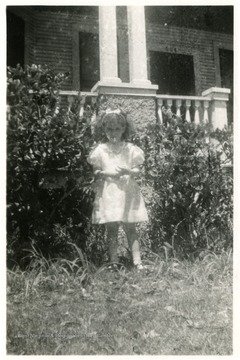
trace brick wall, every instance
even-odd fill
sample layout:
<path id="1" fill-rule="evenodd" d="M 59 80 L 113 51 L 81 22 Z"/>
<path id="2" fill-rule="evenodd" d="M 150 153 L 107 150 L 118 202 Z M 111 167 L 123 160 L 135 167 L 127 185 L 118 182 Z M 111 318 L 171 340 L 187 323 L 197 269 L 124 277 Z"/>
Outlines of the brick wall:
<path id="1" fill-rule="evenodd" d="M 35 22 L 36 27 L 34 48 L 35 52 L 35 60 L 40 64 L 46 64 L 56 69 L 56 71 L 63 72 L 68 71 L 71 73 L 65 89 L 72 90 L 74 58 L 72 49 L 74 41 L 73 32 L 74 27 L 79 26 L 79 31 L 86 31 L 93 32 L 93 30 L 98 28 L 96 19 L 86 16 L 79 16 L 75 14 L 39 11 L 35 16 L 36 21 Z"/>
<path id="2" fill-rule="evenodd" d="M 196 95 L 200 95 L 202 91 L 206 90 L 210 87 L 218 85 L 216 79 L 216 61 L 214 52 L 215 46 L 220 46 L 230 48 L 232 48 L 233 36 L 221 33 L 215 33 L 199 30 L 176 27 L 161 26 L 156 24 L 150 24 L 148 23 L 146 27 L 147 47 L 148 51 L 152 50 L 156 51 L 169 52 L 192 55 L 194 55 L 196 86 Z"/>
<path id="3" fill-rule="evenodd" d="M 29 63 L 46 64 L 53 67 L 58 71 L 70 71 L 70 77 L 65 87 L 66 90 L 77 89 L 76 72 L 79 66 L 78 54 L 75 49 L 78 39 L 78 31 L 85 31 L 98 33 L 98 21 L 97 17 L 69 12 L 64 13 L 60 11 L 34 11 L 34 17 L 25 9 L 18 8 L 18 16 L 23 16 L 27 23 L 27 33 L 28 59 Z M 220 33 L 215 33 L 192 29 L 164 26 L 148 22 L 146 25 L 147 51 L 158 51 L 192 55 L 194 56 L 194 65 L 196 88 L 196 95 L 200 95 L 201 92 L 213 86 L 218 86 L 217 80 L 219 77 L 219 69 L 216 63 L 216 46 L 231 48 L 233 40 L 232 35 Z M 119 77 L 124 81 L 129 82 L 129 71 L 128 50 L 127 27 L 126 18 L 123 19 L 119 18 L 118 25 Z"/>

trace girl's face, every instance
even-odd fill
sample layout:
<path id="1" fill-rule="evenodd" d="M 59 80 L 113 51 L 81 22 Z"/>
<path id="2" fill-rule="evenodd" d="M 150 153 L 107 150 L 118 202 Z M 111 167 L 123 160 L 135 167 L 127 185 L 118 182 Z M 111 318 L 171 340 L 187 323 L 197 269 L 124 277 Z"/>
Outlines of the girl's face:
<path id="1" fill-rule="evenodd" d="M 105 132 L 106 136 L 110 143 L 111 143 L 115 144 L 120 142 L 122 138 L 122 136 L 125 131 L 125 126 L 114 121 L 115 122 L 110 122 L 105 125 Z"/>

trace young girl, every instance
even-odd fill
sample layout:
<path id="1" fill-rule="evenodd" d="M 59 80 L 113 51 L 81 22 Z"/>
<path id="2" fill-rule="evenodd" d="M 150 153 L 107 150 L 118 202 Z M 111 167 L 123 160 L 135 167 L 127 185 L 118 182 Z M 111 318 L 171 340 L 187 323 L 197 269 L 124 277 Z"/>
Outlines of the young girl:
<path id="1" fill-rule="evenodd" d="M 126 141 L 130 131 L 130 125 L 124 113 L 120 110 L 112 110 L 108 109 L 102 116 L 99 124 L 105 135 L 107 142 L 99 144 L 91 153 L 87 160 L 93 166 L 94 174 L 96 178 L 96 194 L 93 208 L 92 221 L 95 224 L 106 224 L 107 232 L 107 236 L 109 247 L 110 259 L 113 264 L 119 263 L 117 254 L 118 242 L 117 242 L 119 226 L 122 222 L 127 237 L 134 264 L 138 269 L 142 269 L 139 243 L 135 223 L 149 220 L 142 195 L 139 187 L 134 178 L 140 174 L 140 170 L 139 166 L 144 162 L 144 153 L 140 148 Z"/>

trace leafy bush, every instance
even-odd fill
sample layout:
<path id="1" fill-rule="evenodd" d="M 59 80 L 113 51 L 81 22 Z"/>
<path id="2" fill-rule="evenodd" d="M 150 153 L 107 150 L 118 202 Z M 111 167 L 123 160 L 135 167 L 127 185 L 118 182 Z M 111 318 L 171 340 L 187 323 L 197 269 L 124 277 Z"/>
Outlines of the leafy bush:
<path id="1" fill-rule="evenodd" d="M 81 97 L 77 98 L 72 105 L 70 111 L 60 104 L 59 90 L 68 74 L 58 74 L 46 67 L 31 65 L 24 70 L 20 67 L 8 69 L 7 99 L 8 103 L 7 147 L 7 218 L 8 258 L 9 264 L 13 262 L 25 267 L 32 259 L 25 259 L 27 248 L 29 255 L 34 246 L 46 258 L 62 257 L 71 259 L 75 256 L 71 242 L 86 253 L 99 265 L 106 255 L 106 247 L 104 227 L 92 227 L 89 220 L 92 208 L 93 193 L 91 189 L 92 177 L 92 170 L 86 159 L 94 141 L 91 131 L 90 122 L 94 109 L 87 104 L 83 116 L 79 117 Z M 223 156 L 228 162 L 232 160 L 232 142 L 231 135 L 227 129 L 211 133 L 207 126 L 186 122 L 168 113 L 163 125 L 156 124 L 148 128 L 145 133 L 134 137 L 133 141 L 144 149 L 146 157 L 145 171 L 140 182 L 149 211 L 150 223 L 140 225 L 144 245 L 157 253 L 164 248 L 185 257 L 197 254 L 203 250 L 219 250 L 232 245 L 232 201 L 233 181 L 223 165 Z"/>
<path id="2" fill-rule="evenodd" d="M 80 120 L 79 115 L 80 98 L 73 103 L 70 111 L 60 104 L 59 89 L 69 74 L 57 74 L 47 67 L 32 65 L 24 70 L 20 67 L 8 69 L 7 97 L 8 103 L 7 144 L 7 214 L 8 260 L 24 264 L 25 249 L 31 249 L 32 243 L 47 257 L 53 257 L 61 254 L 66 255 L 73 250 L 67 245 L 70 240 L 74 241 L 82 248 L 90 231 L 89 218 L 91 212 L 92 194 L 90 186 L 92 179 L 91 169 L 86 160 L 92 141 L 90 122 L 93 110 L 89 107 Z"/>
<path id="3" fill-rule="evenodd" d="M 169 249 L 173 254 L 177 253 L 184 257 L 198 254 L 204 249 L 217 251 L 232 245 L 232 201 L 233 181 L 231 176 L 226 172 L 223 162 L 223 157 L 228 162 L 232 160 L 232 142 L 231 135 L 227 129 L 212 133 L 207 125 L 198 125 L 184 121 L 168 113 L 164 125 L 157 124 L 148 128 L 146 133 L 133 140 L 145 150 L 146 159 L 144 184 L 145 182 L 145 198 L 149 209 L 150 221 L 146 229 L 149 237 L 149 242 L 153 250 L 157 252 L 164 247 Z"/>

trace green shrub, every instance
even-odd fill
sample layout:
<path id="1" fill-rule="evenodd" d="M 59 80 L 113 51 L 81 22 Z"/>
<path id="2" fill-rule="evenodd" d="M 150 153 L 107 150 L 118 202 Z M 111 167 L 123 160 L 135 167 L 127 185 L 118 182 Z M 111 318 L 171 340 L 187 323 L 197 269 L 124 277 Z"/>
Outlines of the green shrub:
<path id="1" fill-rule="evenodd" d="M 232 201 L 233 181 L 231 176 L 226 172 L 223 162 L 223 154 L 228 162 L 232 160 L 232 142 L 231 135 L 227 129 L 212 133 L 207 125 L 198 125 L 184 121 L 180 118 L 172 116 L 164 125 L 157 124 L 150 127 L 145 134 L 137 137 L 133 140 L 144 149 L 146 158 L 144 180 L 143 178 L 145 198 L 149 209 L 150 221 L 146 229 L 152 250 L 158 252 L 165 247 L 169 248 L 171 252 L 185 257 L 195 255 L 205 249 L 217 251 L 232 245 Z M 219 146 L 217 146 L 213 139 L 217 139 Z"/>
<path id="2" fill-rule="evenodd" d="M 66 256 L 72 249 L 67 244 L 70 239 L 76 242 L 79 247 L 83 248 L 90 230 L 89 217 L 91 213 L 92 193 L 91 189 L 92 171 L 86 160 L 89 150 L 92 145 L 92 140 L 90 123 L 92 110 L 89 106 L 80 120 L 79 115 L 80 98 L 76 99 L 70 111 L 60 104 L 59 89 L 69 74 L 57 74 L 47 67 L 32 65 L 24 70 L 20 67 L 8 69 L 7 97 L 8 103 L 7 144 L 7 215 L 8 257 L 9 261 L 23 264 L 25 266 L 26 249 L 31 249 L 32 243 L 47 257 L 53 257 L 61 254 Z"/>
<path id="3" fill-rule="evenodd" d="M 34 246 L 45 258 L 63 257 L 71 259 L 75 256 L 70 241 L 86 252 L 89 258 L 99 264 L 105 259 L 107 251 L 103 227 L 92 227 L 90 217 L 92 209 L 93 193 L 91 187 L 92 179 L 92 168 L 87 162 L 87 157 L 94 141 L 91 131 L 90 121 L 94 110 L 90 105 L 86 105 L 84 115 L 79 119 L 79 109 L 82 99 L 78 96 L 69 111 L 60 102 L 59 90 L 68 74 L 56 74 L 47 67 L 32 65 L 24 70 L 20 67 L 8 69 L 7 99 L 8 103 L 7 148 L 7 238 L 8 262 L 25 267 L 31 260 L 28 255 Z M 155 252 L 168 249 L 175 255 L 190 256 L 206 249 L 217 251 L 232 245 L 232 203 L 233 181 L 223 165 L 223 154 L 227 161 L 232 161 L 232 139 L 228 130 L 217 131 L 212 134 L 207 126 L 186 122 L 171 115 L 164 119 L 164 125 L 155 124 L 146 129 L 145 133 L 134 137 L 133 141 L 145 151 L 145 169 L 140 183 L 149 211 L 150 223 L 140 225 L 141 237 L 145 246 L 144 256 L 148 256 L 145 249 L 150 248 Z"/>

